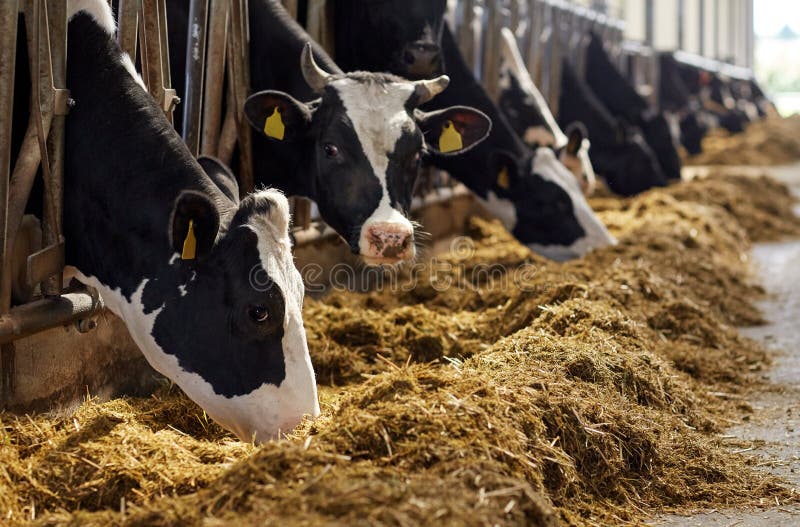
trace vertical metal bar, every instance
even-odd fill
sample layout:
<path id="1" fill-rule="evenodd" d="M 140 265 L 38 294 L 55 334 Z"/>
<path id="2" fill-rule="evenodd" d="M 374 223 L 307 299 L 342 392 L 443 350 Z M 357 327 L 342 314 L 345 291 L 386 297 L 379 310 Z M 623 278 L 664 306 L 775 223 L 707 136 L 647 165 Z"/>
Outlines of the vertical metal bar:
<path id="1" fill-rule="evenodd" d="M 704 57 L 706 53 L 705 44 L 705 0 L 699 0 L 698 4 L 699 8 L 698 19 L 699 17 L 699 54 Z"/>
<path id="2" fill-rule="evenodd" d="M 169 68 L 167 31 L 166 10 L 165 0 L 141 0 L 141 11 L 142 29 L 140 33 L 141 54 L 143 75 L 146 84 L 150 93 L 164 111 L 169 121 L 173 122 L 173 110 L 178 101 L 172 89 Z"/>
<path id="3" fill-rule="evenodd" d="M 719 0 L 714 0 L 713 26 L 714 36 L 713 34 L 714 50 L 714 57 L 712 58 L 719 60 L 720 58 L 720 39 Z"/>
<path id="4" fill-rule="evenodd" d="M 503 24 L 502 0 L 491 0 L 487 2 L 488 16 L 488 30 L 484 31 L 485 37 L 485 46 L 483 58 L 483 83 L 486 90 L 492 100 L 497 101 L 499 94 L 499 77 L 500 73 L 499 46 L 500 30 Z"/>
<path id="5" fill-rule="evenodd" d="M 228 61 L 229 83 L 232 97 L 239 150 L 239 181 L 240 191 L 243 196 L 253 191 L 254 187 L 252 164 L 252 148 L 250 128 L 243 114 L 244 103 L 249 91 L 249 73 L 248 0 L 231 0 L 229 43 L 228 52 Z"/>
<path id="6" fill-rule="evenodd" d="M 203 117 L 200 152 L 204 155 L 218 156 L 218 145 L 221 129 L 222 95 L 222 89 L 224 82 L 229 0 L 211 0 L 209 19 L 209 25 L 203 109 Z"/>
<path id="7" fill-rule="evenodd" d="M 14 86 L 16 55 L 16 44 L 18 24 L 18 0 L 11 0 L 0 4 L 0 276 L 5 265 L 8 249 L 6 245 L 9 181 L 11 165 L 11 142 L 14 93 Z M 8 313 L 10 305 L 0 305 L 0 314 Z M 10 293 L 0 295 L 0 299 L 10 298 Z"/>
<path id="8" fill-rule="evenodd" d="M 18 27 L 18 0 L 10 0 L 0 4 L 0 278 L 7 270 L 6 264 L 9 260 L 10 251 L 7 244 L 8 238 L 8 204 L 10 165 L 10 154 L 13 110 L 17 31 Z M 5 409 L 13 389 L 13 363 L 15 352 L 13 343 L 0 346 L 0 408 Z M 10 307 L 10 282 L 0 281 L 0 315 L 8 314 Z"/>
<path id="9" fill-rule="evenodd" d="M 462 4 L 463 8 L 463 20 L 457 35 L 459 48 L 465 60 L 473 70 L 476 62 L 476 36 L 474 31 L 475 15 L 475 0 L 463 0 Z"/>
<path id="10" fill-rule="evenodd" d="M 183 100 L 182 132 L 184 141 L 192 154 L 198 156 L 200 149 L 200 131 L 202 111 L 204 71 L 206 52 L 206 33 L 208 14 L 208 0 L 191 0 L 190 5 L 185 67 L 186 85 Z"/>
<path id="11" fill-rule="evenodd" d="M 562 51 L 562 19 L 563 12 L 561 8 L 554 6 L 552 10 L 552 21 L 553 33 L 551 41 L 552 45 L 549 54 L 550 63 L 548 81 L 549 79 L 548 100 L 548 105 L 551 111 L 554 115 L 558 115 L 558 109 L 560 94 L 560 90 L 562 63 L 564 55 Z"/>
<path id="12" fill-rule="evenodd" d="M 42 158 L 50 163 L 48 167 L 43 166 L 44 183 L 43 234 L 43 243 L 45 247 L 63 251 L 62 240 L 63 190 L 64 156 L 64 142 L 65 120 L 67 109 L 65 100 L 56 101 L 56 96 L 51 99 L 52 120 L 47 142 L 47 155 Z M 52 82 L 49 86 L 41 86 L 56 94 L 56 89 L 63 100 L 66 95 L 66 72 L 67 18 L 66 3 L 61 0 L 46 0 L 41 18 L 42 28 L 48 35 Z M 62 266 L 42 284 L 43 293 L 48 296 L 59 296 L 62 290 Z M 63 262 L 63 256 L 59 261 Z"/>
<path id="13" fill-rule="evenodd" d="M 645 0 L 645 43 L 649 46 L 653 46 L 654 40 L 654 9 L 653 0 Z"/>
<path id="14" fill-rule="evenodd" d="M 138 18 L 140 7 L 140 0 L 119 0 L 118 15 L 118 31 L 117 38 L 121 49 L 129 55 L 133 61 L 135 61 L 137 48 Z"/>
<path id="15" fill-rule="evenodd" d="M 677 10 L 678 10 L 678 29 L 678 49 L 684 49 L 685 45 L 685 30 L 684 26 L 685 22 L 685 0 L 677 0 L 678 2 Z"/>

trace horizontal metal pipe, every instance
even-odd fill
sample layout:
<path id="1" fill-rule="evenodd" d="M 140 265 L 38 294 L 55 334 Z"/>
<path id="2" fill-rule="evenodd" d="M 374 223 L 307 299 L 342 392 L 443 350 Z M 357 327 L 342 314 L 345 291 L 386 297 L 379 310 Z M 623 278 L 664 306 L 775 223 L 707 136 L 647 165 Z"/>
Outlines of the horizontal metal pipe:
<path id="1" fill-rule="evenodd" d="M 99 297 L 94 297 L 86 291 L 68 293 L 55 297 L 45 298 L 12 308 L 10 312 L 0 317 L 0 344 L 10 342 L 49 329 L 73 323 L 79 320 L 91 317 L 101 311 L 105 305 Z"/>

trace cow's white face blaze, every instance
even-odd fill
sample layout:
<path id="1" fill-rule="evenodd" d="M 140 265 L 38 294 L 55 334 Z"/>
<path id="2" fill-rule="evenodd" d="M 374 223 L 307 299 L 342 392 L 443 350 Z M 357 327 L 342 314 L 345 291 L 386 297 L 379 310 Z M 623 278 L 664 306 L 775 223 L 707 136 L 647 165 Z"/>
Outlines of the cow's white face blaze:
<path id="1" fill-rule="evenodd" d="M 414 94 L 414 85 L 408 82 L 376 83 L 362 82 L 347 78 L 328 83 L 340 99 L 355 132 L 358 142 L 381 189 L 380 201 L 361 226 L 358 242 L 359 253 L 367 264 L 391 263 L 412 259 L 415 255 L 414 232 L 406 213 L 391 195 L 389 185 L 392 180 L 404 180 L 401 173 L 406 168 L 401 165 L 410 155 L 412 162 L 423 145 L 423 139 L 409 110 L 410 99 Z M 376 107 L 380 109 L 380 116 L 375 113 Z"/>

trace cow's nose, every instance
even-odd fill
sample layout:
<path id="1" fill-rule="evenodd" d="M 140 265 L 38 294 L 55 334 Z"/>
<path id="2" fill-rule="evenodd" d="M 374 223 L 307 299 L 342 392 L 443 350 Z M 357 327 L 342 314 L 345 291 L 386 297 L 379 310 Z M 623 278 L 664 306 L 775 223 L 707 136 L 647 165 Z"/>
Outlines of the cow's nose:
<path id="1" fill-rule="evenodd" d="M 407 225 L 391 222 L 379 222 L 367 226 L 366 239 L 367 243 L 366 252 L 362 255 L 367 262 L 392 263 L 411 258 L 414 252 L 413 243 L 413 232 Z"/>
<path id="2" fill-rule="evenodd" d="M 406 68 L 408 77 L 430 78 L 439 74 L 440 60 L 440 49 L 438 45 L 422 42 L 413 42 L 405 46 L 402 56 L 403 62 Z"/>

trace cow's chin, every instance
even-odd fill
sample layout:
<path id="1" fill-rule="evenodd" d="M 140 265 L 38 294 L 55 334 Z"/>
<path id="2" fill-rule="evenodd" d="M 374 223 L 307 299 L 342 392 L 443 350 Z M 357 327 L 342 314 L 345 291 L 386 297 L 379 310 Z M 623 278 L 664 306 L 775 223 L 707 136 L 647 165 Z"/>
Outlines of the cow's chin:
<path id="1" fill-rule="evenodd" d="M 406 262 L 413 260 L 414 255 L 412 250 L 410 255 L 397 257 L 372 256 L 361 254 L 360 256 L 365 265 L 372 267 L 385 266 L 392 266 L 394 267 L 399 266 Z"/>

